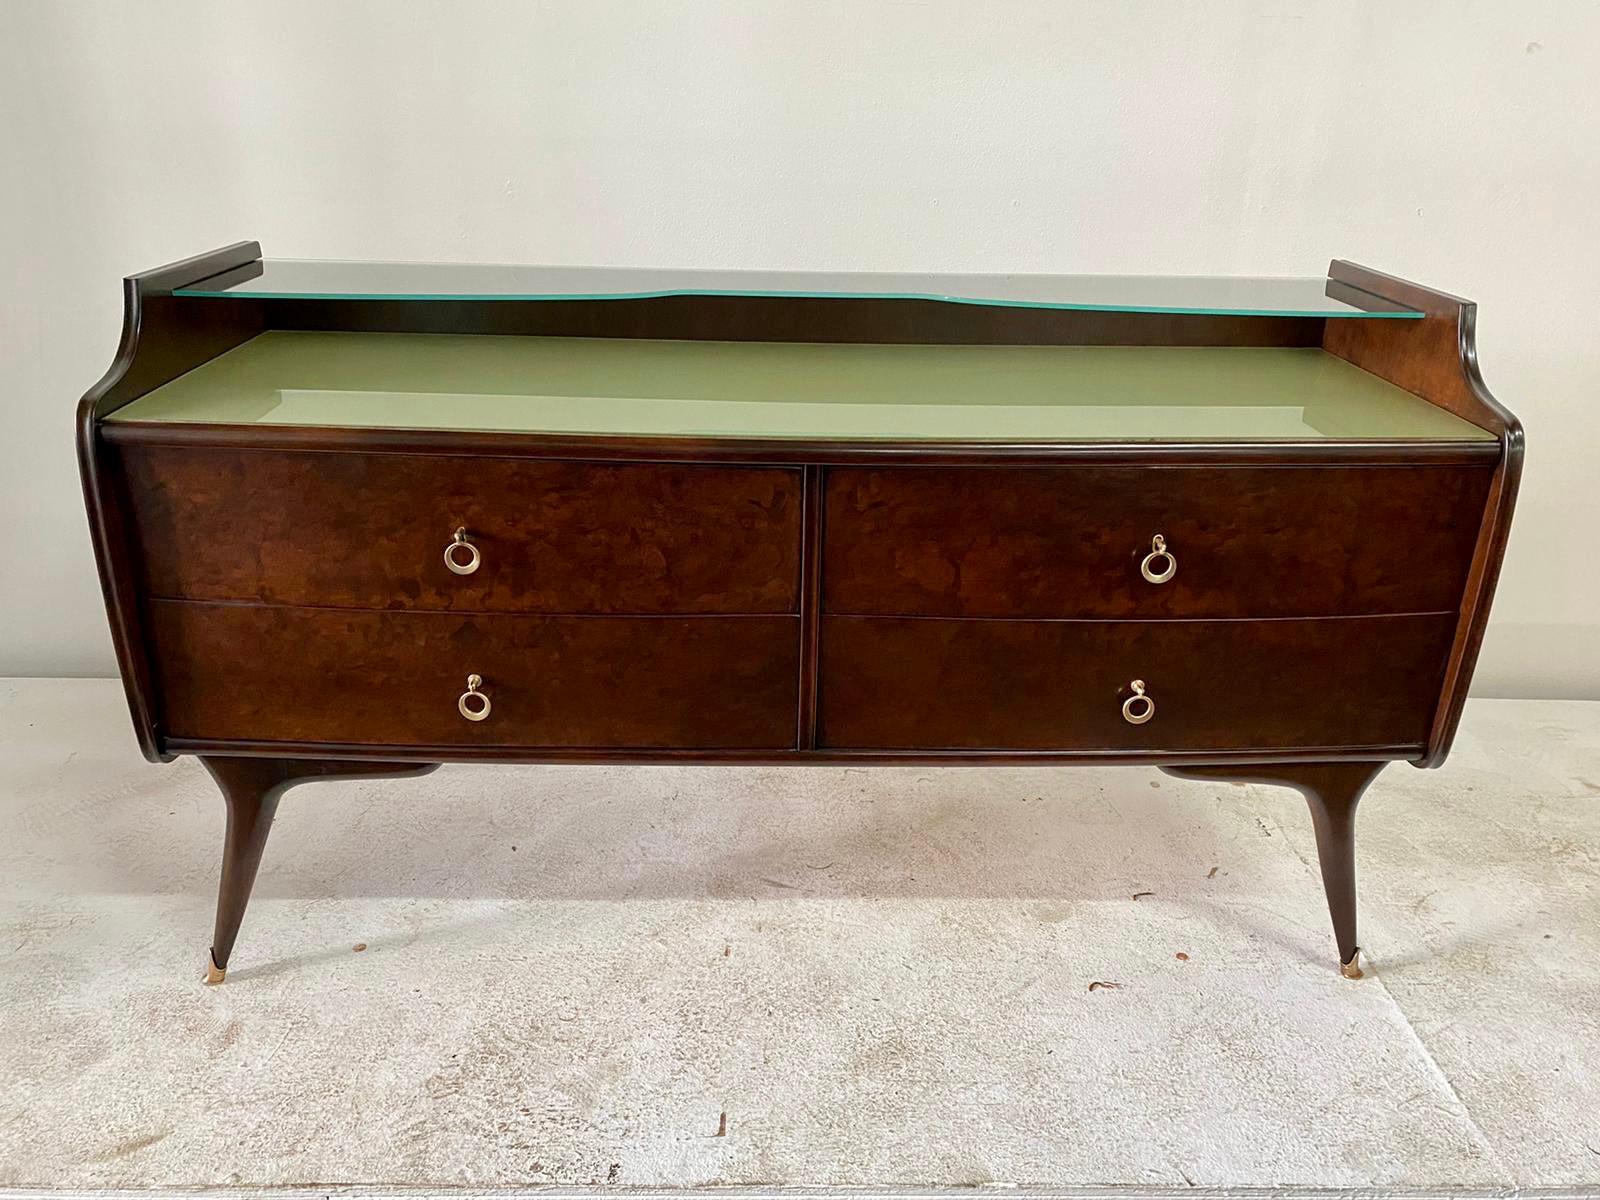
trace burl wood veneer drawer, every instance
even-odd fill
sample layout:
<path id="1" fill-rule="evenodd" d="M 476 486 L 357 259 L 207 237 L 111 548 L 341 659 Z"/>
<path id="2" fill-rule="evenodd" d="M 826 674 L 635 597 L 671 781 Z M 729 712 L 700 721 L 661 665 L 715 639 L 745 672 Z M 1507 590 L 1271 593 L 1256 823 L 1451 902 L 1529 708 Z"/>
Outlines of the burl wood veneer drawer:
<path id="1" fill-rule="evenodd" d="M 1028 618 L 1265 617 L 1454 611 L 1459 604 L 1492 472 L 1478 467 L 1362 466 L 1358 467 L 1166 467 L 839 469 L 828 474 L 824 521 L 824 609 L 834 613 Z M 1146 578 L 1141 568 L 1158 534 L 1173 558 L 1151 558 L 1151 576 L 1177 567 L 1163 583 Z"/>
<path id="2" fill-rule="evenodd" d="M 1189 750 L 1421 745 L 1427 737 L 1455 624 L 1453 616 L 1399 616 L 1310 620 L 1111 622 L 825 617 L 821 637 L 819 736 L 823 747 L 860 749 Z M 1133 699 L 1133 680 L 1141 680 L 1154 711 L 1141 724 L 1145 706 Z"/>
<path id="3" fill-rule="evenodd" d="M 166 731 L 172 737 L 425 746 L 496 746 L 567 748 L 793 748 L 797 729 L 798 618 L 785 616 L 697 617 L 516 616 L 381 612 L 156 601 L 149 605 Z M 489 716 L 470 720 L 459 708 L 471 674 L 479 674 Z M 479 699 L 467 699 L 469 712 L 484 708 Z"/>
<path id="4" fill-rule="evenodd" d="M 585 613 L 783 613 L 797 611 L 801 481 L 796 469 L 647 464 L 610 464 L 522 459 L 146 446 L 123 448 L 122 463 L 148 590 L 155 596 L 347 607 Z M 459 575 L 444 560 L 457 529 L 463 527 L 472 547 L 453 550 L 457 566 L 475 568 Z"/>

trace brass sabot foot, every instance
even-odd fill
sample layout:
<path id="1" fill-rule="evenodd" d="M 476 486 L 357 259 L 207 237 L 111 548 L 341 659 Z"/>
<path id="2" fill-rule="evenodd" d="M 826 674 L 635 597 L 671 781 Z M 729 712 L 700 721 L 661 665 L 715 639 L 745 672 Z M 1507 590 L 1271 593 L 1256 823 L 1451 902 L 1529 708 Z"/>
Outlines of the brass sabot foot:
<path id="1" fill-rule="evenodd" d="M 1341 975 L 1345 978 L 1354 980 L 1363 978 L 1363 971 L 1361 965 L 1361 954 L 1359 946 L 1353 952 L 1349 960 L 1341 963 L 1340 968 Z"/>
<path id="2" fill-rule="evenodd" d="M 205 984 L 212 986 L 218 985 L 224 982 L 226 972 L 225 968 L 217 966 L 214 955 L 209 952 Z"/>

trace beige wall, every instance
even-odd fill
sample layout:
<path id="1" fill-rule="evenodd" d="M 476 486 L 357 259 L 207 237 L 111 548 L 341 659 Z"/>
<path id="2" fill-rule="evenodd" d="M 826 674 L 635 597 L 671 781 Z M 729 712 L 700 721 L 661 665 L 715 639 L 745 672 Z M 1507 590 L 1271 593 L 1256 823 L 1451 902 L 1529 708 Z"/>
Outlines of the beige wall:
<path id="1" fill-rule="evenodd" d="M 1488 383 L 1526 422 L 1530 449 L 1520 511 L 1476 689 L 1482 694 L 1600 696 L 1600 608 L 1594 601 L 1600 348 L 1591 317 L 1600 293 L 1600 4 L 1569 2 L 1340 3 L 705 3 L 90 3 L 0 0 L 0 622 L 0 674 L 109 674 L 113 663 L 81 513 L 70 440 L 74 401 L 110 361 L 120 322 L 120 276 L 237 239 L 260 239 L 268 256 L 882 270 L 1319 274 L 1331 256 L 1349 257 L 1478 299 L 1481 360 Z"/>

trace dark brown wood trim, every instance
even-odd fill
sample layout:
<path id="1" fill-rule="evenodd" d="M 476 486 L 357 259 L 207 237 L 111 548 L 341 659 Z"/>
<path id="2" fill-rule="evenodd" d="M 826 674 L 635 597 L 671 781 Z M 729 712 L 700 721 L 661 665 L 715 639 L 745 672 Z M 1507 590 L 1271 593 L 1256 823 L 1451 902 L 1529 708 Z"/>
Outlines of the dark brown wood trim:
<path id="1" fill-rule="evenodd" d="M 210 278 L 225 271 L 233 270 L 257 261 L 261 256 L 260 244 L 255 241 L 240 241 L 139 273 L 129 278 L 138 282 L 144 295 L 167 294 Z"/>
<path id="2" fill-rule="evenodd" d="M 175 754 L 370 761 L 491 762 L 530 764 L 598 764 L 624 762 L 637 764 L 822 765 L 931 765 L 952 766 L 1017 765 L 1058 766 L 1074 762 L 1098 765 L 1138 765 L 1142 766 L 1260 764 L 1342 761 L 1413 760 L 1425 749 L 1419 744 L 1331 747 L 1306 747 L 1267 751 L 1183 751 L 1130 753 L 1122 750 L 1030 751 L 968 750 L 953 751 L 831 750 L 677 750 L 654 748 L 551 749 L 545 748 L 384 745 L 173 738 L 166 745 Z"/>
<path id="3" fill-rule="evenodd" d="M 604 436 L 336 427 L 258 426 L 168 422 L 118 421 L 103 425 L 103 437 L 117 445 L 205 446 L 238 449 L 584 459 L 597 461 L 753 463 L 794 466 L 887 462 L 910 465 L 995 465 L 1067 462 L 1076 464 L 1125 463 L 1151 467 L 1215 464 L 1294 467 L 1402 463 L 1449 466 L 1495 461 L 1502 454 L 1494 441 L 1407 441 L 1343 440 L 1232 442 L 917 442 L 612 437 Z"/>
<path id="4" fill-rule="evenodd" d="M 160 762 L 172 758 L 161 746 L 152 669 L 147 652 L 119 476 L 103 451 L 100 422 L 108 413 L 262 331 L 258 305 L 224 300 L 212 309 L 195 300 L 180 307 L 170 296 L 171 289 L 260 257 L 259 244 L 243 242 L 124 279 L 124 323 L 114 362 L 80 400 L 76 417 L 77 454 L 91 537 L 115 651 L 140 749 L 147 759 Z"/>
<path id="5" fill-rule="evenodd" d="M 1480 534 L 1466 584 L 1457 635 L 1448 660 L 1442 690 L 1443 699 L 1430 735 L 1429 753 L 1420 766 L 1437 767 L 1443 763 L 1457 732 L 1483 641 L 1494 594 L 1501 571 L 1522 470 L 1523 437 L 1520 425 L 1506 432 L 1506 455 L 1495 477 L 1482 519 Z"/>
<path id="6" fill-rule="evenodd" d="M 816 744 L 817 709 L 821 614 L 822 527 L 824 518 L 824 475 L 821 468 L 811 466 L 804 469 L 800 603 L 801 627 L 799 722 L 797 745 L 802 749 L 814 748 Z"/>
<path id="7" fill-rule="evenodd" d="M 1521 477 L 1525 439 L 1520 421 L 1492 396 L 1479 370 L 1475 341 L 1476 303 L 1339 259 L 1329 267 L 1329 280 L 1408 305 L 1427 314 L 1422 321 L 1329 321 L 1324 330 L 1323 348 L 1499 436 L 1495 448 L 1500 460 L 1484 511 L 1461 514 L 1480 528 L 1427 753 L 1418 766 L 1437 767 L 1445 760 L 1456 733 L 1482 643 L 1503 560 Z"/>

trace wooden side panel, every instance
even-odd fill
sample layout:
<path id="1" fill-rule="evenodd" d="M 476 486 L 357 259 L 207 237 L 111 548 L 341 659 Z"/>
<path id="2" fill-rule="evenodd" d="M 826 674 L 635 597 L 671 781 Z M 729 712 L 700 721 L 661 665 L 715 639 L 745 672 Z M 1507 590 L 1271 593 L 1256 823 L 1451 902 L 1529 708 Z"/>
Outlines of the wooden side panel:
<path id="1" fill-rule="evenodd" d="M 347 611 L 156 601 L 149 606 L 169 730 L 179 738 L 477 747 L 734 748 L 793 749 L 797 726 L 798 619 L 794 617 L 531 617 Z M 489 718 L 478 723 L 463 718 L 456 705 L 470 674 L 479 674 L 492 706 Z"/>
<path id="2" fill-rule="evenodd" d="M 801 473 L 794 469 L 645 464 L 629 465 L 513 459 L 254 451 L 192 447 L 122 446 L 148 590 L 155 596 L 349 607 L 478 611 L 608 613 L 797 612 L 801 542 Z M 442 557 L 457 527 L 466 527 L 482 565 L 471 575 L 452 574 Z"/>
<path id="3" fill-rule="evenodd" d="M 1324 349 L 1483 428 L 1492 428 L 1461 367 L 1459 316 L 1454 310 L 1446 314 L 1432 314 L 1420 320 L 1349 320 L 1329 321 L 1324 338 Z"/>
<path id="4" fill-rule="evenodd" d="M 1147 751 L 1421 746 L 1426 738 L 1455 621 L 1450 615 L 1271 621 L 1059 622 L 829 617 L 823 623 L 819 745 L 829 748 L 900 749 L 1060 749 Z M 1147 724 L 1129 724 L 1121 713 L 1134 679 L 1143 680 L 1157 711 Z"/>
<path id="5" fill-rule="evenodd" d="M 1460 521 L 1459 512 L 1482 510 L 1492 468 L 1394 466 L 1323 468 L 840 469 L 829 474 L 824 549 L 825 610 L 837 613 L 1027 618 L 1281 617 L 1456 610 L 1477 536 L 1475 523 Z M 1177 560 L 1177 572 L 1165 584 L 1146 581 L 1139 568 L 1158 533 Z"/>
<path id="6" fill-rule="evenodd" d="M 1326 322 L 1322 348 L 1485 429 L 1502 434 L 1517 423 L 1515 417 L 1495 400 L 1484 384 L 1476 360 L 1475 335 L 1476 305 L 1468 300 L 1337 259 L 1329 265 L 1330 292 L 1349 287 L 1401 303 L 1427 314 L 1422 320 L 1342 320 Z"/>
<path id="7" fill-rule="evenodd" d="M 1486 504 L 1458 511 L 1457 520 L 1477 525 L 1476 542 L 1426 755 L 1420 765 L 1435 767 L 1442 763 L 1455 737 L 1483 638 L 1505 551 L 1522 471 L 1525 437 L 1519 420 L 1488 391 L 1478 367 L 1475 342 L 1476 305 L 1468 300 L 1337 259 L 1329 267 L 1330 294 L 1349 287 L 1397 301 L 1429 314 L 1423 321 L 1327 321 L 1323 341 L 1324 349 L 1501 436 L 1500 459 Z"/>
<path id="8" fill-rule="evenodd" d="M 181 302 L 170 295 L 170 289 L 259 258 L 259 244 L 239 243 L 124 279 L 123 325 L 117 353 L 103 376 L 81 398 L 76 413 L 76 447 L 87 518 L 114 648 L 140 750 L 152 762 L 171 758 L 162 748 L 163 733 L 153 687 L 153 668 L 147 653 L 131 538 L 120 478 L 105 444 L 103 418 L 143 394 L 239 344 L 261 330 L 265 318 L 260 305 L 249 301 Z"/>

